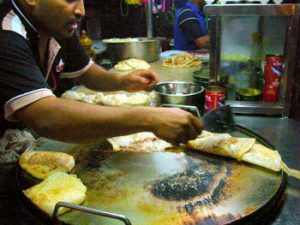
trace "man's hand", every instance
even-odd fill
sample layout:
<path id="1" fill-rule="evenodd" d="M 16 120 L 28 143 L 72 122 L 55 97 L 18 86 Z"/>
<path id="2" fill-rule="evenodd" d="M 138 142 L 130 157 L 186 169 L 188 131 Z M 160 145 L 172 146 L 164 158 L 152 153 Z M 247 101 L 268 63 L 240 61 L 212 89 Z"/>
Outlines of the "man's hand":
<path id="1" fill-rule="evenodd" d="M 177 108 L 153 108 L 155 110 L 150 118 L 148 116 L 148 121 L 151 123 L 152 129 L 151 129 L 158 137 L 176 145 L 181 143 L 186 144 L 190 140 L 194 139 L 200 134 L 203 129 L 203 124 L 200 119 L 199 119 L 188 112 Z"/>
<path id="2" fill-rule="evenodd" d="M 158 77 L 157 74 L 151 71 L 147 70 L 138 70 L 123 76 L 122 75 L 121 82 L 121 88 L 129 92 L 134 92 L 143 90 L 147 91 L 151 91 L 154 88 L 158 81 Z"/>

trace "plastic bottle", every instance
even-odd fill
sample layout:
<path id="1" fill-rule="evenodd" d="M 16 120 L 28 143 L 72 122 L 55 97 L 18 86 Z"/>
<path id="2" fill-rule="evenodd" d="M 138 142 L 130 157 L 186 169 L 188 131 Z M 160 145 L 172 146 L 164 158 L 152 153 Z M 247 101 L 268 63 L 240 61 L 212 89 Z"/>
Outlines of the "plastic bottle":
<path id="1" fill-rule="evenodd" d="M 82 30 L 80 37 L 80 43 L 83 47 L 86 53 L 91 57 L 93 57 L 95 55 L 93 50 L 92 47 L 93 46 L 93 42 L 87 35 L 85 30 Z"/>

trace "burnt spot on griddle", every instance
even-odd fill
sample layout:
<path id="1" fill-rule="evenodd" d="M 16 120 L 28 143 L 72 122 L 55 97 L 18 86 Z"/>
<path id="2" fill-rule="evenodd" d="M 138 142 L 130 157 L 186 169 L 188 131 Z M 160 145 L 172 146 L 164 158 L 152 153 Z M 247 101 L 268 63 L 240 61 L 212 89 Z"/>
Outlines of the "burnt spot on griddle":
<path id="1" fill-rule="evenodd" d="M 79 165 L 80 165 L 80 167 L 86 171 L 90 171 L 92 170 L 101 168 L 104 160 L 105 160 L 106 157 L 105 154 L 97 149 L 92 149 L 90 150 L 82 151 L 80 155 L 79 153 L 76 158 L 76 164 Z"/>
<path id="2" fill-rule="evenodd" d="M 180 212 L 186 212 L 191 215 L 193 214 L 196 209 L 203 208 L 209 209 L 212 205 L 216 205 L 225 198 L 226 198 L 226 193 L 223 192 L 223 188 L 225 185 L 227 176 L 230 176 L 232 169 L 233 168 L 227 166 L 220 169 L 217 175 L 216 173 L 207 190 L 208 192 L 209 190 L 209 194 L 205 195 L 201 198 L 195 200 L 184 204 L 184 205 L 177 207 L 177 211 Z M 222 173 L 222 169 L 224 173 L 224 176 L 220 179 L 217 178 L 218 175 L 219 177 Z"/>
<path id="3" fill-rule="evenodd" d="M 155 183 L 152 187 L 151 191 L 153 195 L 157 197 L 162 199 L 176 201 L 187 200 L 193 198 L 198 195 L 203 194 L 209 186 L 209 183 L 211 174 L 208 172 L 201 173 L 189 172 L 181 172 Z"/>
<path id="4" fill-rule="evenodd" d="M 173 201 L 184 201 L 192 199 L 197 196 L 202 196 L 208 192 L 209 188 L 212 188 L 213 184 L 216 182 L 214 177 L 215 177 L 224 165 L 221 163 L 216 163 L 214 164 L 212 160 L 204 158 L 200 160 L 193 157 L 187 157 L 186 160 L 187 161 L 186 170 L 156 181 L 151 185 L 150 190 L 153 195 L 161 199 Z"/>

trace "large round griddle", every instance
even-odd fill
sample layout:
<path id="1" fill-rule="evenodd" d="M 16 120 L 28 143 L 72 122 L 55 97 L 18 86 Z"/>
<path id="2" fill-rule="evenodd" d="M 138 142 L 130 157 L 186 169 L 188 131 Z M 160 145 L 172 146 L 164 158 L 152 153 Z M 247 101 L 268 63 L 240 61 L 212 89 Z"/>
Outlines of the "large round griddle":
<path id="1" fill-rule="evenodd" d="M 76 162 L 74 171 L 88 188 L 86 199 L 83 206 L 126 215 L 133 225 L 153 225 L 240 224 L 254 224 L 265 219 L 267 214 L 272 210 L 279 207 L 279 203 L 284 190 L 286 179 L 283 173 L 276 173 L 263 168 L 240 162 L 230 159 L 188 150 L 178 151 L 143 153 L 121 152 L 112 152 L 107 145 L 84 145 L 75 146 L 47 140 L 42 140 L 37 150 L 45 150 L 62 151 L 74 155 Z M 60 216 L 59 220 L 66 224 L 83 225 L 120 225 L 124 223 L 118 221 L 89 214 L 78 211 L 73 211 Z M 274 148 L 262 138 L 250 131 L 240 126 L 236 126 L 236 131 L 230 134 L 240 137 L 254 137 L 259 142 L 271 148 Z M 17 177 L 19 184 L 31 179 L 20 170 Z"/>

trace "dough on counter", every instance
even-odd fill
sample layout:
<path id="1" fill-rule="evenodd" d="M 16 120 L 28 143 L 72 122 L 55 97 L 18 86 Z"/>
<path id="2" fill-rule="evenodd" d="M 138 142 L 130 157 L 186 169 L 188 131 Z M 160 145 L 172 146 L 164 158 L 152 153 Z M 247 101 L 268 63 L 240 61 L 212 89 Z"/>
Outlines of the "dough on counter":
<path id="1" fill-rule="evenodd" d="M 147 62 L 143 60 L 137 59 L 131 58 L 133 59 L 129 59 L 125 60 L 119 62 L 114 66 L 115 70 L 120 71 L 136 70 L 139 69 L 149 69 L 150 67 L 150 66 Z"/>
<path id="2" fill-rule="evenodd" d="M 55 171 L 69 172 L 73 169 L 75 165 L 75 161 L 73 157 L 73 156 L 70 155 L 65 153 L 60 152 L 44 151 L 26 151 L 20 156 L 19 160 L 19 164 L 21 167 L 23 169 L 34 177 L 40 179 L 44 179 L 49 176 L 49 175 Z"/>
<path id="3" fill-rule="evenodd" d="M 80 101 L 91 104 L 96 104 L 96 95 L 85 95 Z"/>
<path id="4" fill-rule="evenodd" d="M 103 98 L 102 104 L 108 106 L 134 106 L 145 105 L 149 105 L 151 101 L 151 97 L 149 95 L 141 93 L 137 93 L 129 95 L 120 93 L 116 93 L 116 94 L 105 95 Z"/>
<path id="5" fill-rule="evenodd" d="M 75 100 L 81 100 L 83 99 L 85 95 L 84 93 L 71 90 L 67 90 L 69 91 L 64 92 L 61 97 L 64 98 Z"/>
<path id="6" fill-rule="evenodd" d="M 94 103 L 97 104 L 102 104 L 105 96 L 104 95 L 102 92 L 98 92 L 95 94 Z"/>
<path id="7" fill-rule="evenodd" d="M 127 101 L 128 97 L 126 94 L 122 94 L 118 93 L 120 94 L 112 94 L 104 96 L 103 100 L 103 104 L 107 106 L 120 106 L 124 105 Z"/>
<path id="8" fill-rule="evenodd" d="M 85 186 L 77 176 L 72 174 L 72 175 L 62 172 L 55 172 L 48 177 L 40 183 L 25 190 L 23 192 L 27 198 L 31 200 L 34 204 L 49 215 L 52 216 L 55 206 L 59 202 L 64 202 L 76 204 L 80 204 L 83 203 L 86 197 L 86 192 L 87 188 Z M 69 210 L 70 209 L 64 208 L 60 208 L 58 213 L 59 215 Z"/>
<path id="9" fill-rule="evenodd" d="M 79 92 L 69 90 L 71 91 L 66 91 L 62 96 L 62 97 L 72 99 L 83 102 L 91 104 L 96 104 L 108 106 L 141 106 L 150 105 L 150 104 L 155 97 L 154 93 L 146 93 L 140 92 L 132 93 L 124 92 L 126 93 L 120 92 L 107 92 L 109 93 L 101 92 L 94 92 L 90 94 L 86 94 Z"/>
<path id="10" fill-rule="evenodd" d="M 140 93 L 135 93 L 137 94 L 133 94 L 128 97 L 126 104 L 129 105 L 133 106 L 142 105 L 149 105 L 151 101 L 151 97 L 148 95 Z"/>

